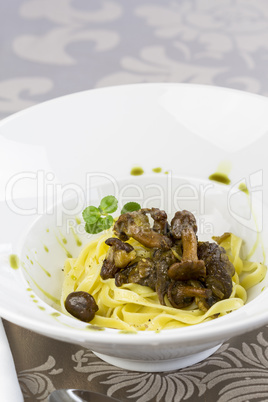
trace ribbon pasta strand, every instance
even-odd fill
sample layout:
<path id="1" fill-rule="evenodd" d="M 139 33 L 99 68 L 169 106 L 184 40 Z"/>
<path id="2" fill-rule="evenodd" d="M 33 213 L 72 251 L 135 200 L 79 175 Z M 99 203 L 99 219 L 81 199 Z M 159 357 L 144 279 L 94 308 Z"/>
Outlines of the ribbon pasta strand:
<path id="1" fill-rule="evenodd" d="M 234 265 L 236 273 L 233 277 L 233 290 L 230 298 L 217 302 L 206 312 L 201 311 L 194 305 L 184 309 L 173 308 L 168 302 L 166 306 L 161 305 L 155 291 L 148 287 L 133 283 L 125 284 L 120 287 L 116 287 L 114 279 L 103 280 L 100 276 L 100 271 L 108 249 L 105 240 L 114 235 L 110 229 L 103 235 L 88 244 L 81 252 L 78 258 L 69 258 L 65 261 L 64 272 L 65 276 L 62 290 L 61 305 L 64 312 L 68 314 L 64 306 L 65 300 L 69 293 L 76 291 L 84 291 L 90 293 L 94 298 L 99 308 L 91 324 L 99 326 L 130 331 L 145 330 L 159 331 L 165 329 L 177 328 L 201 323 L 229 313 L 243 306 L 247 299 L 247 290 L 262 280 L 266 273 L 266 265 L 241 259 L 240 254 L 242 243 L 242 239 L 232 234 L 226 237 L 220 244 L 225 249 L 230 260 Z M 139 252 L 143 253 L 143 247 L 134 240 L 130 239 L 128 243 L 140 248 Z M 144 256 L 146 252 L 144 247 Z"/>

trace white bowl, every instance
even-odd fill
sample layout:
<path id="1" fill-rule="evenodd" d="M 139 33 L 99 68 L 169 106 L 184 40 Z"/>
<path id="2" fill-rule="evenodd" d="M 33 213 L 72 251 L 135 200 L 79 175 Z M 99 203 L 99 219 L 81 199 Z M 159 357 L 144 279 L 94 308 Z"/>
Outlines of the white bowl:
<path id="1" fill-rule="evenodd" d="M 114 194 L 121 204 L 134 199 L 144 206 L 155 206 L 165 209 L 171 217 L 176 209 L 189 209 L 195 212 L 199 225 L 199 238 L 209 240 L 213 234 L 219 235 L 226 231 L 233 231 L 245 240 L 245 252 L 249 251 L 256 241 L 258 231 L 265 240 L 268 232 L 266 199 L 267 187 L 263 181 L 268 122 L 266 98 L 221 88 L 179 84 L 145 84 L 94 90 L 57 99 L 26 110 L 5 120 L 0 124 L 1 144 L 10 165 L 1 160 L 2 183 L 6 188 L 6 199 L 2 198 L 0 206 L 5 229 L 0 240 L 1 276 L 0 315 L 10 321 L 52 338 L 79 344 L 91 349 L 106 361 L 124 368 L 143 371 L 160 371 L 181 368 L 202 360 L 212 353 L 227 339 L 268 323 L 268 313 L 266 306 L 268 301 L 267 278 L 248 292 L 248 301 L 245 306 L 223 317 L 191 327 L 156 332 L 148 331 L 132 334 L 113 329 L 100 330 L 61 313 L 58 303 L 63 277 L 62 267 L 67 253 L 77 256 L 83 245 L 90 240 L 79 221 L 83 208 L 90 204 L 98 205 L 99 199 L 108 194 Z M 224 168 L 232 183 L 225 185 L 208 180 L 209 175 Z M 261 260 L 268 244 L 263 240 L 255 250 L 252 259 Z M 19 269 L 11 269 L 8 254 L 16 254 L 19 258 Z M 246 183 L 251 195 L 251 207 L 245 193 L 237 189 L 242 181 Z M 134 165 L 142 166 L 145 174 L 131 177 L 130 171 Z M 161 166 L 164 172 L 154 173 L 152 169 Z M 28 230 L 23 230 L 26 222 L 30 224 Z"/>

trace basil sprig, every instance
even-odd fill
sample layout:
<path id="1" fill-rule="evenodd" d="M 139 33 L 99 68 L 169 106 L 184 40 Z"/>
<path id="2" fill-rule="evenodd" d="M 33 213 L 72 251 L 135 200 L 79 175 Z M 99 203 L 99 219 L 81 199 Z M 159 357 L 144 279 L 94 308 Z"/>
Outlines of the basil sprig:
<path id="1" fill-rule="evenodd" d="M 89 206 L 83 210 L 82 215 L 85 222 L 85 228 L 86 232 L 92 234 L 96 234 L 108 229 L 114 224 L 114 220 L 111 214 L 117 210 L 118 206 L 118 202 L 116 198 L 112 195 L 108 195 L 101 200 L 99 207 Z M 141 209 L 141 207 L 138 203 L 134 202 L 129 202 L 122 207 L 121 214 L 132 212 Z"/>

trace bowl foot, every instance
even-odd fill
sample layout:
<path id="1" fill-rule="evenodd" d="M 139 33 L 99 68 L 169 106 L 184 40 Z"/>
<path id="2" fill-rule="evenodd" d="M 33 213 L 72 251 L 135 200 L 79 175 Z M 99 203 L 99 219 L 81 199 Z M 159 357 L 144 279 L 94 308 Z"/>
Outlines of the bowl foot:
<path id="1" fill-rule="evenodd" d="M 192 355 L 173 359 L 163 360 L 136 360 L 114 357 L 98 353 L 93 351 L 95 355 L 106 362 L 118 367 L 129 370 L 133 371 L 150 372 L 159 372 L 175 370 L 187 367 L 197 363 L 205 359 L 214 353 L 221 345 L 220 344 L 215 347 L 206 350 L 202 352 L 196 353 Z"/>

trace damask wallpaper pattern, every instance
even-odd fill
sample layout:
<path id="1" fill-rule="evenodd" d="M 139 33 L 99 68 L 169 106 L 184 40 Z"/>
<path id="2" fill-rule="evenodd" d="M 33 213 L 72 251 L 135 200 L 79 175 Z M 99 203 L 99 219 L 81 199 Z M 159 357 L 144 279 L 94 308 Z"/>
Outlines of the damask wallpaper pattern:
<path id="1" fill-rule="evenodd" d="M 130 0 L 126 2 L 117 0 L 86 2 L 79 0 L 25 0 L 13 0 L 11 3 L 0 3 L 1 19 L 0 32 L 1 36 L 0 103 L 0 116 L 4 117 L 12 113 L 42 101 L 66 94 L 96 87 L 143 82 L 187 82 L 230 87 L 266 95 L 268 91 L 267 69 L 268 61 L 268 8 L 266 0 L 182 0 L 152 1 Z"/>
<path id="2" fill-rule="evenodd" d="M 187 82 L 235 88 L 264 95 L 268 95 L 268 0 L 98 0 L 94 1 L 72 0 L 14 0 L 0 3 L 0 119 L 35 104 L 70 93 L 98 87 L 146 82 Z M 195 366 L 169 373 L 134 373 L 108 365 L 97 358 L 91 351 L 45 338 L 6 322 L 4 322 L 14 356 L 19 379 L 26 401 L 46 401 L 51 390 L 61 387 L 75 387 L 86 388 L 111 395 L 122 401 L 146 402 L 151 401 L 212 401 L 223 402 L 268 401 L 268 329 L 264 327 L 227 342 L 211 357 Z"/>

